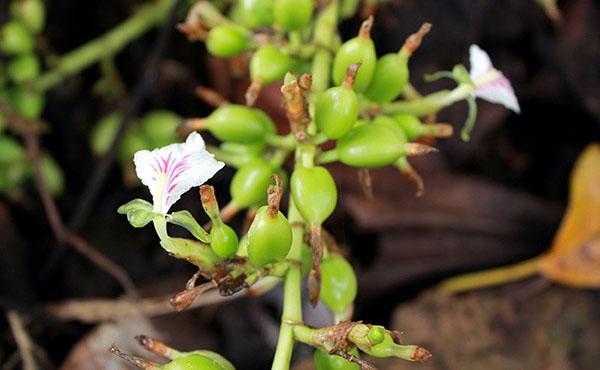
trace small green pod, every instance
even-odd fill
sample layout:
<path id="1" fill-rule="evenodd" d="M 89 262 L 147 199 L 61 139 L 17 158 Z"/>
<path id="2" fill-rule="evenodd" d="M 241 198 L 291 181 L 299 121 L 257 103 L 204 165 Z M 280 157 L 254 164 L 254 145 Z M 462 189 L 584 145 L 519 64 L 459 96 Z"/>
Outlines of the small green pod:
<path id="1" fill-rule="evenodd" d="M 337 355 L 331 355 L 324 352 L 320 350 L 315 350 L 313 358 L 316 370 L 360 370 L 361 368 L 359 364 L 353 363 Z M 360 358 L 359 351 L 355 348 L 348 352 L 355 357 Z"/>
<path id="2" fill-rule="evenodd" d="M 218 256 L 223 258 L 227 258 L 233 256 L 237 252 L 238 246 L 238 239 L 237 235 L 233 229 L 229 226 L 223 223 L 214 224 L 210 231 L 210 246 L 213 251 Z"/>
<path id="3" fill-rule="evenodd" d="M 102 156 L 108 151 L 118 128 L 122 116 L 115 111 L 100 118 L 91 131 L 90 136 L 90 145 L 92 152 L 95 156 Z"/>
<path id="4" fill-rule="evenodd" d="M 381 104 L 387 103 L 392 101 L 400 96 L 406 87 L 409 79 L 408 58 L 398 53 L 386 54 L 377 61 L 371 81 L 364 93 L 366 97 L 374 102 Z"/>
<path id="5" fill-rule="evenodd" d="M 250 63 L 250 76 L 253 81 L 257 81 L 264 85 L 274 82 L 283 78 L 288 71 L 290 66 L 290 61 L 287 55 L 283 53 L 280 49 L 272 45 L 266 45 L 258 49 L 252 56 Z"/>
<path id="6" fill-rule="evenodd" d="M 34 41 L 33 36 L 27 27 L 21 22 L 13 20 L 6 23 L 0 29 L 0 52 L 9 55 L 17 55 L 31 52 L 34 48 Z"/>
<path id="7" fill-rule="evenodd" d="M 314 11 L 314 0 L 274 0 L 273 10 L 275 23 L 283 29 L 287 31 L 293 31 L 300 30 L 309 25 Z"/>
<path id="8" fill-rule="evenodd" d="M 256 266 L 261 267 L 267 264 L 281 261 L 288 255 L 292 242 L 292 231 L 288 221 L 284 215 L 278 210 L 273 210 L 267 206 L 262 206 L 257 212 L 248 232 L 248 256 L 251 262 Z"/>
<path id="9" fill-rule="evenodd" d="M 250 42 L 250 36 L 247 30 L 237 25 L 228 23 L 215 26 L 209 32 L 206 41 L 206 47 L 210 54 L 224 58 L 237 56 L 249 48 Z"/>
<path id="10" fill-rule="evenodd" d="M 368 18 L 362 25 L 358 36 L 351 39 L 342 44 L 334 57 L 332 73 L 332 79 L 336 85 L 341 85 L 347 70 L 350 65 L 359 63 L 360 67 L 353 84 L 353 89 L 360 92 L 365 90 L 371 81 L 377 60 L 375 47 L 370 35 L 370 31 L 372 24 L 372 18 Z"/>
<path id="11" fill-rule="evenodd" d="M 126 164 L 131 162 L 135 153 L 140 150 L 148 149 L 146 150 L 152 149 L 152 145 L 141 131 L 139 127 L 131 126 L 126 131 L 124 135 L 119 154 L 119 158 L 122 164 Z"/>
<path id="12" fill-rule="evenodd" d="M 408 143 L 408 138 L 404 130 L 397 121 L 393 118 L 388 116 L 381 115 L 372 120 L 372 125 L 378 125 L 386 127 L 393 131 L 399 139 L 401 143 Z"/>
<path id="13" fill-rule="evenodd" d="M 190 370 L 194 369 L 211 370 L 224 370 L 233 369 L 233 366 L 229 367 L 225 367 L 220 364 L 212 359 L 208 357 L 197 354 L 191 353 L 193 354 L 186 355 L 176 358 L 160 367 L 163 370 Z"/>
<path id="14" fill-rule="evenodd" d="M 241 105 L 233 104 L 228 104 L 218 108 L 204 120 L 205 127 L 216 137 L 220 140 L 246 144 L 264 141 L 264 136 L 272 130 L 274 126 L 268 117 L 264 113 L 259 110 Z"/>
<path id="15" fill-rule="evenodd" d="M 176 130 L 181 121 L 181 117 L 173 112 L 166 110 L 156 110 L 146 113 L 142 118 L 140 127 L 143 133 L 146 137 L 148 141 L 152 143 L 153 147 L 162 147 L 177 141 Z"/>
<path id="16" fill-rule="evenodd" d="M 41 69 L 39 60 L 35 54 L 31 53 L 27 53 L 19 56 L 10 61 L 7 66 L 6 71 L 7 76 L 15 83 L 21 83 L 35 79 L 40 73 L 40 69 Z"/>
<path id="17" fill-rule="evenodd" d="M 326 168 L 318 166 L 310 168 L 302 167 L 297 167 L 292 174 L 290 183 L 291 195 L 297 208 L 305 221 L 311 225 L 320 225 L 331 215 L 335 208 L 337 203 L 337 189 L 334 179 Z"/>
<path id="18" fill-rule="evenodd" d="M 274 21 L 273 6 L 274 8 L 273 0 L 241 0 L 239 3 L 239 8 L 241 19 L 245 25 L 251 28 L 270 26 Z"/>
<path id="19" fill-rule="evenodd" d="M 392 117 L 406 133 L 409 140 L 414 140 L 424 136 L 443 137 L 448 137 L 453 135 L 453 128 L 450 124 L 444 123 L 423 124 L 420 119 L 416 116 L 408 114 L 397 114 Z"/>
<path id="20" fill-rule="evenodd" d="M 39 118 L 45 106 L 45 98 L 43 94 L 35 91 L 30 90 L 22 86 L 18 86 L 9 92 L 9 100 L 14 110 L 20 115 L 26 118 L 33 119 Z"/>
<path id="21" fill-rule="evenodd" d="M 349 262 L 345 260 L 342 256 L 336 255 L 331 255 L 322 262 L 320 267 L 321 271 L 321 285 L 319 298 L 323 304 L 337 314 L 343 313 L 353 303 L 357 293 L 357 280 L 353 269 Z"/>
<path id="22" fill-rule="evenodd" d="M 358 99 L 355 92 L 350 87 L 342 86 L 337 87 L 333 87 L 318 95 L 315 103 L 314 114 L 314 120 L 319 130 L 323 132 L 328 139 L 337 139 L 345 135 L 354 125 L 358 117 Z"/>
<path id="23" fill-rule="evenodd" d="M 17 19 L 27 26 L 32 33 L 37 34 L 43 29 L 45 21 L 46 9 L 43 0 L 13 0 L 10 7 L 11 15 L 13 18 Z"/>
<path id="24" fill-rule="evenodd" d="M 404 154 L 404 148 L 395 131 L 382 125 L 375 125 L 371 124 L 354 128 L 345 136 L 338 140 L 336 149 L 341 162 L 350 166 L 368 168 L 373 168 L 382 167 L 391 164 Z"/>
<path id="25" fill-rule="evenodd" d="M 237 209 L 244 209 L 256 205 L 264 204 L 266 201 L 266 195 L 274 170 L 269 164 L 262 160 L 256 160 L 240 168 L 233 177 L 230 187 L 230 193 L 232 201 Z"/>

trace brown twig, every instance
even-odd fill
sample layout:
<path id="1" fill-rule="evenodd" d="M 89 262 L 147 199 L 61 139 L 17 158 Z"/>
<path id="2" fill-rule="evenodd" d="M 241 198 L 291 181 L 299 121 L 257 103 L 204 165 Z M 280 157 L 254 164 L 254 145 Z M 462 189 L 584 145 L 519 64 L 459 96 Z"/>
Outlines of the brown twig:
<path id="1" fill-rule="evenodd" d="M 196 87 L 195 92 L 198 97 L 203 101 L 208 104 L 216 108 L 230 103 L 228 99 L 215 90 L 201 85 Z"/>
<path id="2" fill-rule="evenodd" d="M 34 343 L 26 330 L 21 317 L 16 311 L 10 310 L 6 313 L 8 322 L 18 348 L 23 365 L 23 370 L 37 370 L 38 367 L 34 358 Z"/>
<path id="3" fill-rule="evenodd" d="M 66 321 L 76 320 L 85 323 L 94 323 L 118 319 L 131 316 L 142 314 L 149 317 L 159 316 L 167 314 L 171 314 L 175 312 L 167 300 L 174 295 L 172 294 L 167 295 L 140 299 L 134 302 L 129 300 L 96 298 L 90 299 L 73 299 L 46 305 L 45 309 L 50 314 L 58 319 Z M 216 289 L 205 293 L 195 301 L 187 310 L 221 303 L 233 299 L 244 296 L 245 294 L 241 293 L 228 297 L 222 297 Z"/>
<path id="4" fill-rule="evenodd" d="M 41 151 L 37 134 L 30 129 L 30 121 L 18 115 L 5 100 L 0 99 L 0 110 L 6 117 L 9 125 L 15 128 L 24 141 L 26 150 L 33 165 L 35 183 L 39 194 L 49 223 L 53 233 L 57 241 L 66 243 L 97 266 L 115 278 L 121 285 L 126 292 L 131 295 L 135 295 L 136 291 L 135 286 L 125 270 L 120 266 L 116 264 L 103 254 L 98 251 L 91 246 L 83 239 L 69 230 L 65 225 L 54 201 L 46 185 L 41 165 Z"/>

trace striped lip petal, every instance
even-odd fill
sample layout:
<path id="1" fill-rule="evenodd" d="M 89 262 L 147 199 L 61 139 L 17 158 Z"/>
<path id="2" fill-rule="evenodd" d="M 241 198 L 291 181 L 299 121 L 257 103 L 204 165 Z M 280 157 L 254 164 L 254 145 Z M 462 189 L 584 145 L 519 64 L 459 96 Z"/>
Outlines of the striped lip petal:
<path id="1" fill-rule="evenodd" d="M 470 50 L 470 76 L 476 87 L 475 95 L 480 98 L 493 103 L 500 104 L 517 113 L 520 113 L 520 107 L 516 96 L 510 82 L 502 72 L 494 68 L 488 54 L 476 45 L 471 45 Z"/>
<path id="2" fill-rule="evenodd" d="M 150 151 L 142 150 L 135 153 L 134 160 L 137 175 L 143 184 L 148 186 L 153 198 L 153 210 L 162 214 L 166 214 L 174 203 L 186 192 L 192 187 L 201 185 L 214 176 L 218 171 L 224 167 L 224 163 L 214 159 L 214 155 L 207 151 L 202 137 L 196 131 L 188 136 L 185 143 L 173 144 Z"/>

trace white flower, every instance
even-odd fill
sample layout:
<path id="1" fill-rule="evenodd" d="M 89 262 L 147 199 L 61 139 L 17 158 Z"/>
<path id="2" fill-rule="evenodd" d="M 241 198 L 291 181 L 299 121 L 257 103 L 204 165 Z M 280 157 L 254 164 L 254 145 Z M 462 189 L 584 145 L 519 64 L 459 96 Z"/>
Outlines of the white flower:
<path id="1" fill-rule="evenodd" d="M 224 163 L 214 159 L 214 155 L 205 150 L 205 144 L 201 136 L 196 132 L 192 132 L 187 138 L 185 143 L 173 144 L 152 151 L 142 150 L 135 153 L 134 160 L 136 172 L 142 183 L 148 187 L 153 198 L 153 210 L 162 214 L 166 214 L 174 203 L 186 192 L 192 187 L 201 185 L 213 176 L 218 171 L 224 167 Z"/>
<path id="2" fill-rule="evenodd" d="M 470 45 L 470 76 L 476 87 L 475 96 L 490 102 L 504 105 L 507 108 L 517 113 L 521 113 L 518 101 L 510 82 L 501 71 L 495 69 L 490 59 L 488 54 L 476 45 Z"/>

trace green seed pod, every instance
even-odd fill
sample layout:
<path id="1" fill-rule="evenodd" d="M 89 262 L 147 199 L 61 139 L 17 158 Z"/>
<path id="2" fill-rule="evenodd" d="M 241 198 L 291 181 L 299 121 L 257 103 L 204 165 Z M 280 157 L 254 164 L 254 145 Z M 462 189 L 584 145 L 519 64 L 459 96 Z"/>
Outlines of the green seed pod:
<path id="1" fill-rule="evenodd" d="M 274 22 L 273 9 L 273 0 L 241 0 L 239 3 L 239 9 L 241 18 L 245 25 L 252 28 L 269 26 Z"/>
<path id="2" fill-rule="evenodd" d="M 45 15 L 46 11 L 44 3 L 42 0 L 13 0 L 10 7 L 11 15 L 13 18 L 17 19 L 27 26 L 32 33 L 37 34 L 43 29 L 45 21 Z"/>
<path id="3" fill-rule="evenodd" d="M 40 164 L 46 187 L 51 194 L 55 196 L 62 194 L 64 190 L 64 176 L 62 171 L 58 164 L 52 158 L 48 156 L 44 156 L 41 160 Z"/>
<path id="4" fill-rule="evenodd" d="M 337 201 L 337 189 L 334 179 L 326 168 L 318 166 L 310 168 L 301 167 L 297 167 L 292 174 L 290 187 L 293 200 L 304 220 L 312 226 L 321 225 L 325 219 L 327 219 L 335 209 Z"/>
<path id="5" fill-rule="evenodd" d="M 373 42 L 370 37 L 370 31 L 373 21 L 371 17 L 363 22 L 358 36 L 347 41 L 342 45 L 335 55 L 333 64 L 332 79 L 337 86 L 341 84 L 348 68 L 352 64 L 361 64 L 355 79 L 353 86 L 355 91 L 362 91 L 367 88 L 372 78 L 375 67 L 377 61 L 375 47 Z"/>
<path id="6" fill-rule="evenodd" d="M 232 201 L 237 209 L 242 209 L 256 205 L 265 204 L 267 189 L 271 180 L 274 170 L 269 164 L 262 160 L 257 160 L 242 167 L 237 171 L 232 180 L 230 187 L 230 193 Z"/>
<path id="7" fill-rule="evenodd" d="M 22 54 L 30 52 L 34 49 L 34 42 L 33 37 L 28 28 L 23 23 L 13 20 L 5 24 L 0 30 L 0 52 L 9 55 L 13 55 Z"/>
<path id="8" fill-rule="evenodd" d="M 123 139 L 120 150 L 119 157 L 122 164 L 130 163 L 133 159 L 135 152 L 146 149 L 151 149 L 152 145 L 138 127 L 134 125 L 126 130 Z"/>
<path id="9" fill-rule="evenodd" d="M 250 42 L 250 37 L 247 30 L 237 25 L 228 23 L 215 26 L 209 31 L 206 42 L 206 47 L 211 54 L 220 57 L 231 57 L 239 55 L 249 48 Z"/>
<path id="10" fill-rule="evenodd" d="M 375 118 L 372 122 L 373 125 L 380 125 L 388 128 L 393 131 L 402 143 L 408 143 L 408 138 L 405 132 L 395 119 L 391 118 L 392 117 L 380 115 Z"/>
<path id="11" fill-rule="evenodd" d="M 282 261 L 287 255 L 291 247 L 292 239 L 292 231 L 288 221 L 280 211 L 269 206 L 262 206 L 257 212 L 248 232 L 248 256 L 251 262 L 255 265 L 261 267 L 267 264 Z"/>
<path id="12" fill-rule="evenodd" d="M 218 108 L 209 115 L 203 122 L 204 127 L 210 131 L 214 136 L 223 141 L 227 141 L 246 144 L 264 141 L 264 136 L 272 130 L 272 122 L 265 114 L 258 110 L 241 105 L 229 104 Z"/>
<path id="13" fill-rule="evenodd" d="M 371 81 L 364 93 L 366 97 L 375 102 L 381 104 L 391 102 L 402 94 L 408 82 L 409 75 L 408 62 L 408 58 L 400 54 L 397 53 L 393 54 L 388 54 L 382 57 L 377 61 Z"/>
<path id="14" fill-rule="evenodd" d="M 314 0 L 274 0 L 274 15 L 275 23 L 283 29 L 287 31 L 293 31 L 303 29 L 310 23 L 314 10 Z"/>
<path id="15" fill-rule="evenodd" d="M 151 111 L 145 114 L 141 121 L 141 130 L 153 147 L 162 147 L 177 141 L 176 129 L 182 118 L 173 112 L 165 110 L 157 110 L 155 111 Z"/>
<path id="16" fill-rule="evenodd" d="M 90 135 L 90 145 L 92 152 L 95 156 L 103 156 L 109 149 L 116 132 L 122 116 L 118 112 L 113 112 L 100 118 L 100 119 L 93 128 Z"/>
<path id="17" fill-rule="evenodd" d="M 237 235 L 233 229 L 229 226 L 223 223 L 218 224 L 214 224 L 210 232 L 210 245 L 212 250 L 220 257 L 225 258 L 233 256 L 236 252 L 238 248 L 238 239 Z"/>
<path id="18" fill-rule="evenodd" d="M 321 302 L 336 314 L 340 314 L 347 310 L 349 306 L 353 303 L 357 293 L 357 280 L 352 266 L 342 257 L 338 255 L 330 255 L 330 257 L 324 260 L 320 266 L 321 272 L 321 281 L 320 298 Z"/>
<path id="19" fill-rule="evenodd" d="M 229 367 L 225 367 L 208 357 L 193 353 L 191 354 L 176 358 L 168 363 L 160 367 L 163 370 L 190 370 L 194 369 L 211 370 L 224 370 L 233 369 L 233 366 Z"/>
<path id="20" fill-rule="evenodd" d="M 21 144 L 16 140 L 9 136 L 4 135 L 0 135 L 0 165 L 10 164 L 12 163 L 25 161 L 27 158 L 25 150 Z"/>
<path id="21" fill-rule="evenodd" d="M 405 132 L 409 140 L 414 140 L 424 136 L 445 137 L 450 137 L 453 133 L 453 128 L 450 124 L 442 123 L 430 124 L 426 125 L 422 123 L 418 117 L 410 114 L 397 114 L 393 116 L 393 118 Z"/>
<path id="22" fill-rule="evenodd" d="M 274 82 L 283 78 L 288 71 L 290 64 L 289 57 L 273 45 L 266 45 L 257 50 L 253 55 L 250 62 L 250 76 L 253 81 L 257 81 L 264 85 Z"/>
<path id="23" fill-rule="evenodd" d="M 32 91 L 22 86 L 18 86 L 9 92 L 9 99 L 12 107 L 18 114 L 26 118 L 32 119 L 39 118 L 45 106 L 45 98 L 43 94 L 38 92 Z"/>
<path id="24" fill-rule="evenodd" d="M 373 168 L 385 166 L 390 164 L 404 154 L 404 149 L 396 133 L 391 129 L 382 125 L 371 125 L 362 126 L 355 128 L 337 142 L 337 150 L 340 161 L 345 164 L 356 167 Z"/>
<path id="25" fill-rule="evenodd" d="M 7 76 L 15 83 L 21 83 L 27 81 L 33 80 L 39 75 L 40 71 L 40 64 L 38 59 L 35 54 L 28 53 L 19 56 L 9 62 L 6 71 Z"/>
<path id="26" fill-rule="evenodd" d="M 360 370 L 361 368 L 359 364 L 353 363 L 337 355 L 330 355 L 317 349 L 314 353 L 313 359 L 315 364 L 316 370 Z M 348 352 L 353 356 L 359 358 L 359 351 L 355 348 Z"/>
<path id="27" fill-rule="evenodd" d="M 353 91 L 352 86 L 358 65 L 351 65 L 348 69 L 345 80 L 342 86 L 329 88 L 324 92 L 318 95 L 315 105 L 314 112 L 314 120 L 319 130 L 323 132 L 328 139 L 337 139 L 345 135 L 354 125 L 358 117 L 358 99 L 355 92 Z"/>

